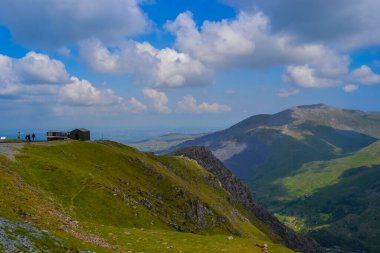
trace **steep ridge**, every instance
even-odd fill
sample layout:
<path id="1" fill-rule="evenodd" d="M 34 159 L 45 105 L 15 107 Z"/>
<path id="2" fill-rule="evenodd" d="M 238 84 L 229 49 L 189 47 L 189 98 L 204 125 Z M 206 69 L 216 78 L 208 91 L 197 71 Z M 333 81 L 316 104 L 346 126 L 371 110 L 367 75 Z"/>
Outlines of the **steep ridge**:
<path id="1" fill-rule="evenodd" d="M 185 142 L 174 148 L 190 146 L 206 146 L 230 169 L 253 190 L 259 201 L 269 208 L 278 204 L 276 200 L 283 191 L 274 182 L 293 173 L 305 163 L 314 161 L 327 160 L 341 157 L 357 151 L 375 142 L 380 123 L 380 113 L 367 113 L 336 108 L 322 105 L 296 107 L 273 115 L 257 115 L 249 118 L 225 130 L 203 136 L 194 140 Z"/>
<path id="2" fill-rule="evenodd" d="M 259 115 L 253 116 L 227 129 L 180 144 L 177 148 L 192 146 L 205 146 L 250 188 L 258 202 L 295 230 L 302 232 L 311 236 L 324 246 L 339 249 L 343 252 L 351 252 L 357 250 L 363 252 L 376 252 L 377 243 L 375 239 L 377 222 L 369 222 L 370 216 L 377 220 L 374 210 L 378 210 L 376 199 L 377 194 L 373 193 L 379 178 L 376 173 L 379 163 L 375 163 L 369 151 L 376 147 L 380 136 L 380 113 L 349 110 L 319 104 L 307 106 L 299 106 L 271 115 Z M 345 171 L 340 174 L 343 167 Z M 367 180 L 369 185 L 365 186 Z"/>
<path id="3" fill-rule="evenodd" d="M 185 148 L 181 148 L 171 153 L 171 155 L 187 157 L 196 161 L 207 170 L 216 176 L 226 190 L 234 197 L 256 218 L 271 228 L 271 230 L 275 232 L 275 234 L 280 236 L 282 242 L 289 247 L 297 251 L 310 253 L 317 252 L 324 252 L 316 242 L 310 239 L 303 237 L 284 225 L 275 217 L 257 203 L 250 191 L 233 173 L 224 166 L 222 162 L 215 157 L 212 152 L 205 147 L 187 147 Z"/>
<path id="4" fill-rule="evenodd" d="M 45 252 L 87 251 L 96 252 L 207 252 L 212 253 L 221 251 L 238 253 L 259 252 L 256 243 L 267 243 L 272 252 L 294 252 L 273 239 L 277 237 L 265 224 L 250 222 L 255 219 L 246 209 L 221 186 L 217 178 L 194 161 L 184 158 L 168 156 L 158 156 L 148 153 L 143 153 L 124 145 L 109 141 L 91 142 L 73 141 L 25 145 L 15 157 L 15 162 L 0 155 L 0 233 L 5 226 L 5 236 L 18 239 L 14 242 L 20 252 L 28 252 L 18 244 L 24 241 L 34 250 Z M 0 241 L 0 251 L 9 248 L 8 241 Z M 49 242 L 48 246 L 43 244 L 44 237 Z"/>

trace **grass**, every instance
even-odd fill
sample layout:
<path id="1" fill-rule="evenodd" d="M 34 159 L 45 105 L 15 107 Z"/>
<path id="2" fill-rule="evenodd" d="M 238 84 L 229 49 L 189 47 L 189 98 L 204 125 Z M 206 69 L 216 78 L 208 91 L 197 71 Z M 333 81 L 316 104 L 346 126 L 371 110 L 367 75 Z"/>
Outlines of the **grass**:
<path id="1" fill-rule="evenodd" d="M 142 151 L 151 152 L 156 152 L 160 151 L 167 150 L 172 147 L 176 146 L 186 141 L 201 137 L 201 136 L 205 134 L 188 134 L 174 133 L 170 133 L 172 134 L 168 134 L 137 142 L 129 144 L 130 145 Z"/>
<path id="2" fill-rule="evenodd" d="M 282 201 L 290 201 L 302 197 L 306 197 L 311 195 L 320 189 L 339 183 L 343 174 L 353 168 L 356 168 L 364 166 L 370 167 L 374 165 L 380 164 L 380 141 L 379 141 L 363 149 L 358 152 L 343 158 L 335 159 L 328 161 L 318 161 L 304 164 L 295 174 L 294 176 L 290 176 L 276 181 L 276 183 L 282 186 L 287 190 L 285 194 L 286 198 L 279 199 Z"/>
<path id="3" fill-rule="evenodd" d="M 376 238 L 380 238 L 378 215 L 376 211 L 379 205 L 380 187 L 380 143 L 378 139 L 380 135 L 380 113 L 368 113 L 329 107 L 320 105 L 293 108 L 273 115 L 255 115 L 225 130 L 210 134 L 182 144 L 179 146 L 202 145 L 207 146 L 214 152 L 224 148 L 224 143 L 230 141 L 247 147 L 223 163 L 248 184 L 258 201 L 271 211 L 287 224 L 297 230 L 309 234 L 326 246 L 333 248 L 339 246 L 349 252 L 360 251 L 377 252 L 380 244 Z"/>
<path id="4" fill-rule="evenodd" d="M 380 245 L 378 239 L 380 235 L 378 228 L 380 224 L 380 218 L 379 214 L 380 208 L 380 141 L 379 141 L 357 152 L 342 158 L 316 162 L 308 163 L 293 175 L 275 182 L 284 189 L 282 198 L 277 201 L 282 204 L 277 207 L 278 217 L 285 222 L 291 220 L 288 225 L 312 236 L 325 246 L 331 247 L 338 246 L 345 250 L 363 250 L 367 252 L 376 252 Z"/>
<path id="5" fill-rule="evenodd" d="M 268 243 L 272 252 L 293 252 L 288 249 L 272 241 L 268 236 L 265 228 L 256 226 L 247 220 L 248 213 L 235 201 L 231 200 L 229 194 L 216 183 L 214 176 L 192 161 L 184 158 L 162 156 L 158 157 L 117 143 L 105 141 L 93 143 L 72 141 L 26 145 L 16 157 L 16 162 L 12 162 L 0 155 L 0 216 L 12 220 L 31 223 L 39 229 L 47 229 L 68 248 L 87 250 L 98 252 L 224 252 L 260 252 L 254 243 Z M 179 227 L 186 232 L 177 232 L 173 226 Z"/>
<path id="6" fill-rule="evenodd" d="M 276 181 L 276 183 L 282 186 L 287 190 L 285 194 L 288 198 L 280 200 L 289 201 L 297 198 L 309 196 L 321 189 L 325 188 L 325 187 L 334 185 L 340 182 L 345 173 L 346 173 L 351 169 L 365 166 L 370 168 L 374 165 L 380 164 L 380 141 L 379 141 L 351 155 L 341 158 L 325 161 L 318 161 L 304 164 L 293 176 L 286 177 Z"/>

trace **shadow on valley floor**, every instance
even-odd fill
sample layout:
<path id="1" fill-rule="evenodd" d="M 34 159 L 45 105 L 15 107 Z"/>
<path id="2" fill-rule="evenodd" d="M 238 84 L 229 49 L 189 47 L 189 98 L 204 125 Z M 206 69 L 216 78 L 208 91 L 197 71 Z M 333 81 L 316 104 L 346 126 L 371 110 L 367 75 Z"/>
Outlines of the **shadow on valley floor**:
<path id="1" fill-rule="evenodd" d="M 376 165 L 368 167 L 366 166 L 349 169 L 342 174 L 339 179 L 339 183 L 321 189 L 317 191 L 310 196 L 305 196 L 290 202 L 284 202 L 278 205 L 283 207 L 276 211 L 291 217 L 296 217 L 303 220 L 304 224 L 303 232 L 316 240 L 322 245 L 326 247 L 333 248 L 337 246 L 349 252 L 353 251 L 366 252 L 378 252 L 380 245 L 378 238 L 380 238 L 380 165 Z M 284 186 L 281 190 L 288 191 Z"/>

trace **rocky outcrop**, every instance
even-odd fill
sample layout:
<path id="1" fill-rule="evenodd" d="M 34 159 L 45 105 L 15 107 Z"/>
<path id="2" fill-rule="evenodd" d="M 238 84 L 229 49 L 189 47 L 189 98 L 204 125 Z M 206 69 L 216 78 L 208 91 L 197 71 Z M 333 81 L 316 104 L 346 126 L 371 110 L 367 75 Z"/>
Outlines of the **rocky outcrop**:
<path id="1" fill-rule="evenodd" d="M 252 219 L 256 218 L 262 222 L 273 231 L 275 235 L 279 236 L 282 243 L 293 250 L 305 253 L 316 253 L 325 252 L 313 239 L 306 238 L 287 227 L 283 224 L 274 216 L 261 206 L 257 202 L 252 195 L 248 187 L 236 176 L 228 169 L 224 166 L 222 162 L 215 157 L 212 152 L 205 147 L 196 147 L 191 147 L 181 148 L 171 153 L 171 155 L 178 156 L 183 156 L 195 160 L 200 165 L 216 176 L 226 190 L 248 210 L 253 215 Z"/>
<path id="2" fill-rule="evenodd" d="M 40 230 L 33 226 L 29 224 L 25 224 L 8 220 L 0 217 L 0 252 L 48 252 L 48 250 L 43 248 L 40 242 L 48 243 L 54 245 L 56 252 L 64 252 L 64 247 L 60 241 L 45 230 Z"/>

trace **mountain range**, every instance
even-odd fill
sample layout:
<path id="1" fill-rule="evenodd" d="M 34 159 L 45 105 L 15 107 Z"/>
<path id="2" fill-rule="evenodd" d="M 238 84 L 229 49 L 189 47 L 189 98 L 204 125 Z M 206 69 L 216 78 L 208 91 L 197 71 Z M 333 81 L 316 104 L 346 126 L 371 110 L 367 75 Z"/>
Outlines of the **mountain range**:
<path id="1" fill-rule="evenodd" d="M 77 141 L 63 141 L 59 142 L 35 143 L 28 145 L 4 143 L 0 145 L 18 145 L 16 150 L 0 157 L 0 252 L 7 252 L 192 252 L 232 252 L 241 253 L 262 252 L 255 244 L 267 244 L 271 252 L 288 253 L 297 251 L 318 253 L 323 251 L 315 241 L 306 238 L 289 229 L 256 202 L 246 187 L 208 151 L 202 148 L 195 150 L 201 156 L 197 161 L 188 158 L 191 153 L 183 151 L 167 156 L 157 156 L 151 153 L 145 153 L 119 143 L 107 141 L 83 142 Z"/>
<path id="2" fill-rule="evenodd" d="M 184 142 L 170 149 L 169 151 L 188 146 L 204 146 L 209 149 L 250 188 L 257 200 L 284 222 L 296 230 L 312 237 L 324 246 L 342 252 L 378 252 L 380 232 L 379 208 L 380 204 L 380 141 L 380 113 L 343 109 L 320 104 L 315 105 L 299 106 L 272 115 L 266 114 L 252 116 L 227 129 Z"/>

